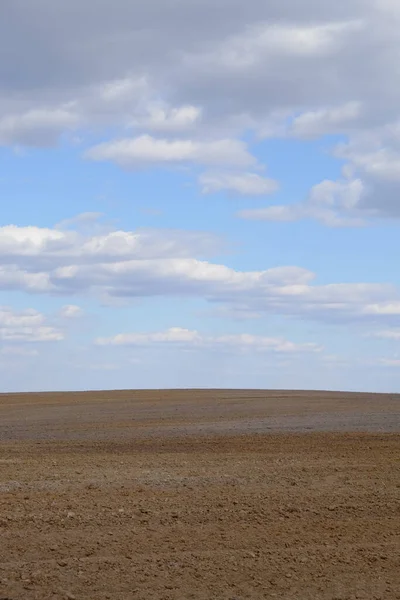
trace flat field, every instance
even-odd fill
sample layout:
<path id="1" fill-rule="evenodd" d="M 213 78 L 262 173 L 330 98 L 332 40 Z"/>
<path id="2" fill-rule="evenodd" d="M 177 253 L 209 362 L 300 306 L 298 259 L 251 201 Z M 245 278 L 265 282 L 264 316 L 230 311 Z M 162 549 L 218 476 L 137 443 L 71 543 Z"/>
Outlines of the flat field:
<path id="1" fill-rule="evenodd" d="M 238 390 L 173 390 L 0 395 L 0 599 L 15 600 L 104 600 L 213 599 L 230 600 L 273 598 L 284 600 L 400 599 L 400 395 Z"/>

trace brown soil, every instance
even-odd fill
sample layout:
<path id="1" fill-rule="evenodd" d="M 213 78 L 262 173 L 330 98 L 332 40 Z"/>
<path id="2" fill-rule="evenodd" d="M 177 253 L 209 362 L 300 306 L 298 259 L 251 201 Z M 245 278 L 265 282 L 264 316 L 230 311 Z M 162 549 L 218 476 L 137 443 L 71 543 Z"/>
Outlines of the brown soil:
<path id="1" fill-rule="evenodd" d="M 144 599 L 243 599 L 274 598 L 281 600 L 336 599 L 400 599 L 400 441 L 399 396 L 293 392 L 209 391 L 131 392 L 101 392 L 81 394 L 0 395 L 0 599 L 21 600 L 46 599 Z"/>

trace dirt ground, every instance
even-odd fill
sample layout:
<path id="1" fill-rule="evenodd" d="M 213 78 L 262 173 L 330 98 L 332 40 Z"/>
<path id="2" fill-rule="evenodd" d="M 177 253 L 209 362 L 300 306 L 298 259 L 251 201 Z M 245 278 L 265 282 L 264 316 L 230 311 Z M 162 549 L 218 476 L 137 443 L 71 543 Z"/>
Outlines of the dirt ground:
<path id="1" fill-rule="evenodd" d="M 193 391 L 101 392 L 66 394 L 0 395 L 0 600 L 78 600 L 211 599 L 234 600 L 276 598 L 280 600 L 337 599 L 400 599 L 400 395 L 327 394 L 320 392 Z"/>

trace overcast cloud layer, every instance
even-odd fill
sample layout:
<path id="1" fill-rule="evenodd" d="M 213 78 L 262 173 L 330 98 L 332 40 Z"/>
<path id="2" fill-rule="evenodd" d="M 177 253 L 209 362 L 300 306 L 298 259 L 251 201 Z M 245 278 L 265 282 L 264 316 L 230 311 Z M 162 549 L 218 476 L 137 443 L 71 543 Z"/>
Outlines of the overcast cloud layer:
<path id="1" fill-rule="evenodd" d="M 0 305 L 0 370 L 8 371 L 15 357 L 26 357 L 26 373 L 34 374 L 33 358 L 51 347 L 58 366 L 72 369 L 71 386 L 93 385 L 94 379 L 74 379 L 75 355 L 82 351 L 88 368 L 115 364 L 115 351 L 127 358 L 134 347 L 154 348 L 154 357 L 196 351 L 197 360 L 234 347 L 266 361 L 287 353 L 289 363 L 308 353 L 321 369 L 349 365 L 365 342 L 371 350 L 364 363 L 386 369 L 400 365 L 395 344 L 400 338 L 400 282 L 396 274 L 398 247 L 394 240 L 389 254 L 379 250 L 395 232 L 400 214 L 400 4 L 391 0 L 351 0 L 327 4 L 318 0 L 219 0 L 149 0 L 143 3 L 128 0 L 100 1 L 4 0 L 0 6 L 0 159 Z M 101 188 L 113 190 L 107 214 L 84 193 L 94 179 Z M 71 198 L 64 197 L 62 186 L 49 188 L 54 173 L 62 173 Z M 357 380 L 339 376 L 327 386 L 358 386 Z M 208 384 L 207 369 L 194 372 L 193 381 Z M 343 241 L 351 230 L 355 236 L 351 250 L 342 250 Z M 288 387 L 303 385 L 298 365 Z M 310 239 L 320 239 L 318 250 L 305 254 Z M 371 270 L 361 268 L 361 244 Z M 44 381 L 27 375 L 27 380 L 40 389 Z M 119 210 L 122 196 L 133 208 Z M 243 385 L 252 385 L 251 377 L 243 372 Z M 116 378 L 101 384 L 119 387 Z M 338 326 L 348 337 L 339 342 Z M 182 386 L 178 370 L 174 383 Z M 141 206 L 141 218 L 132 209 Z"/>

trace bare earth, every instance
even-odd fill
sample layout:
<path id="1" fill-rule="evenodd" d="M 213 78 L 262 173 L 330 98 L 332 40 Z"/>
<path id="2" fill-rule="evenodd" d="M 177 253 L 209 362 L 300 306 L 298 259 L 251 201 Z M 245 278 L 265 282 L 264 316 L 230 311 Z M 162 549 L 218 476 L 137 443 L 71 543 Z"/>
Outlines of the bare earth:
<path id="1" fill-rule="evenodd" d="M 0 600 L 85 599 L 140 600 L 277 598 L 281 600 L 334 599 L 400 599 L 400 396 L 311 392 L 190 390 L 186 391 L 141 391 L 0 395 Z"/>

